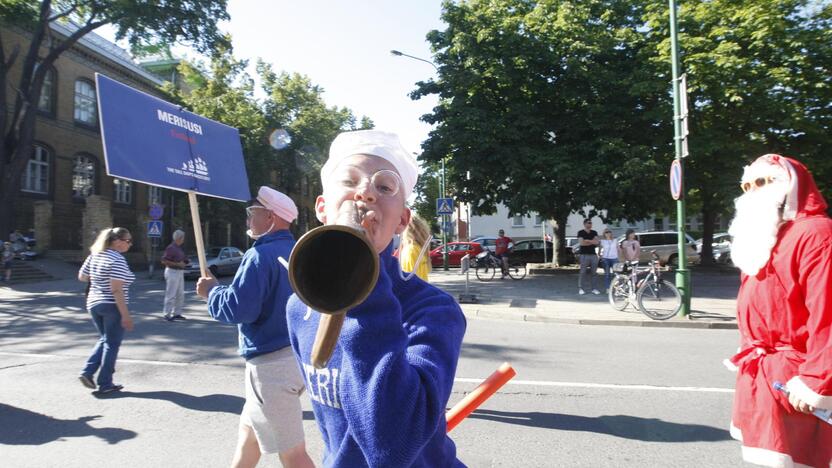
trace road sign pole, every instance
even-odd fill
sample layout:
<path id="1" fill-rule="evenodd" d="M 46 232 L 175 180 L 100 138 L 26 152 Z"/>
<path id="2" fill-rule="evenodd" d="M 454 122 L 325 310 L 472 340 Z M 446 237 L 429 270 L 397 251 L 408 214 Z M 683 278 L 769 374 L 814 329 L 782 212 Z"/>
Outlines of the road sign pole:
<path id="1" fill-rule="evenodd" d="M 447 215 L 442 215 L 442 223 L 443 245 L 443 271 L 449 271 L 448 252 L 447 231 L 446 227 L 447 221 Z M 445 161 L 443 156 L 441 163 L 441 188 L 442 199 L 446 198 L 445 175 Z"/>
<path id="2" fill-rule="evenodd" d="M 682 130 L 682 98 L 680 87 L 680 72 L 678 39 L 677 28 L 677 6 L 675 0 L 669 0 L 670 29 L 671 41 L 672 81 L 674 101 L 674 133 L 675 155 L 681 170 L 682 176 L 680 180 L 681 190 L 684 191 L 684 178 L 683 141 L 686 137 Z M 676 285 L 682 295 L 682 306 L 679 313 L 683 316 L 688 316 L 690 312 L 690 301 L 691 295 L 690 272 L 687 266 L 687 241 L 685 233 L 686 225 L 686 213 L 685 198 L 683 192 L 677 201 L 678 254 L 678 266 L 676 272 Z"/>

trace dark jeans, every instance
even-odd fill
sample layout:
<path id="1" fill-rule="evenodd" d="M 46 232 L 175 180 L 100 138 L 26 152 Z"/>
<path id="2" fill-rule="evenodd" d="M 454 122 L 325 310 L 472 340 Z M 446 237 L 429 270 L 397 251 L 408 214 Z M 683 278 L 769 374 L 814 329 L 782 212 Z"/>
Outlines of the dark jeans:
<path id="1" fill-rule="evenodd" d="M 96 381 L 100 389 L 113 385 L 113 375 L 115 371 L 115 365 L 120 346 L 125 331 L 121 324 L 121 316 L 115 304 L 106 303 L 93 306 L 90 311 L 93 323 L 100 334 L 100 338 L 87 361 L 82 373 L 91 377 L 101 368 Z"/>
<path id="2" fill-rule="evenodd" d="M 614 275 L 612 271 L 612 267 L 619 261 L 616 259 L 601 258 L 600 263 L 604 271 L 606 288 L 609 289 L 612 279 Z"/>

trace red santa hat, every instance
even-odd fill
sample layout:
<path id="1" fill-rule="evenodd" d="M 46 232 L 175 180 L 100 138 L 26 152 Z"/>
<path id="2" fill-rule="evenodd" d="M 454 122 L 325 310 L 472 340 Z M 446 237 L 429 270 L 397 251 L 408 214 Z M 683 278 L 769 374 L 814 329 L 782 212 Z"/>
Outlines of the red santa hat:
<path id="1" fill-rule="evenodd" d="M 825 212 L 827 208 L 827 204 L 817 187 L 811 174 L 805 166 L 795 159 L 775 154 L 767 154 L 758 158 L 750 165 L 745 167 L 741 183 L 755 183 L 756 179 L 762 178 L 772 178 L 776 182 L 782 183 L 785 190 L 785 201 L 783 209 L 783 220 L 793 220 L 798 217 Z"/>

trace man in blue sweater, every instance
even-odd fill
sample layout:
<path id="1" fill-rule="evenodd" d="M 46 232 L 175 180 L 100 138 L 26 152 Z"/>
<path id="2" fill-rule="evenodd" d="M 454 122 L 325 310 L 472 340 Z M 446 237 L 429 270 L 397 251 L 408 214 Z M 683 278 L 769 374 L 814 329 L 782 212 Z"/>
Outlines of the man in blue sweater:
<path id="1" fill-rule="evenodd" d="M 334 223 L 345 201 L 353 201 L 363 216 L 362 225 L 380 257 L 380 272 L 376 286 L 365 302 L 347 312 L 339 341 L 325 369 L 316 369 L 310 359 L 320 315 L 312 312 L 293 294 L 287 306 L 291 343 L 301 368 L 317 422 L 325 444 L 324 465 L 340 467 L 438 467 L 461 466 L 453 441 L 447 436 L 445 410 L 450 395 L 466 323 L 460 308 L 452 297 L 415 276 L 406 277 L 391 252 L 393 235 L 402 232 L 409 222 L 411 214 L 405 203 L 416 182 L 417 168 L 414 158 L 402 146 L 395 134 L 371 130 L 341 133 L 332 144 L 329 158 L 321 171 L 323 194 L 316 199 L 316 215 L 323 224 Z"/>
<path id="2" fill-rule="evenodd" d="M 239 352 L 246 360 L 245 380 L 246 400 L 241 416 L 237 446 L 232 467 L 255 467 L 262 454 L 277 453 L 284 467 L 310 467 L 314 466 L 306 451 L 302 423 L 302 413 L 299 398 L 304 389 L 302 376 L 298 371 L 289 343 L 286 316 L 286 303 L 292 292 L 286 271 L 278 262 L 278 256 L 288 259 L 295 242 L 288 228 L 297 215 L 297 207 L 288 196 L 267 187 L 260 187 L 257 198 L 247 208 L 248 235 L 256 241 L 247 252 L 231 284 L 227 286 L 219 285 L 214 277 L 201 277 L 197 284 L 197 294 L 208 300 L 208 311 L 216 321 L 239 324 Z"/>

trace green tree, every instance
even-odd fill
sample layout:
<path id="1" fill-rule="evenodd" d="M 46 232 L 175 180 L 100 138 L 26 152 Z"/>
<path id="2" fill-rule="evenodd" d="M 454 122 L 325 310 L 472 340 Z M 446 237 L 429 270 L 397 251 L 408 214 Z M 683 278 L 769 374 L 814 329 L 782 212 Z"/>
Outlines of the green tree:
<path id="1" fill-rule="evenodd" d="M 423 160 L 434 163 L 445 158 L 450 173 L 448 186 L 459 201 L 472 202 L 475 215 L 492 213 L 500 202 L 514 214 L 535 212 L 558 221 L 560 241 L 568 214 L 590 205 L 604 211 L 607 219 L 644 217 L 659 208 L 667 164 L 672 156 L 669 120 L 665 114 L 668 84 L 648 57 L 651 52 L 638 28 L 643 27 L 641 3 L 633 0 L 593 0 L 571 1 L 474 0 L 466 2 L 444 2 L 442 17 L 448 28 L 427 34 L 440 72 L 438 80 L 418 83 L 412 98 L 438 93 L 439 105 L 422 119 L 436 126 L 423 146 Z"/>
<path id="2" fill-rule="evenodd" d="M 0 127 L 4 135 L 0 149 L 0 232 L 7 233 L 13 226 L 13 206 L 19 187 L 21 176 L 31 155 L 37 105 L 46 73 L 60 56 L 75 45 L 85 35 L 106 24 L 111 24 L 116 28 L 118 40 L 126 38 L 136 49 L 153 45 L 181 41 L 188 42 L 201 51 L 209 50 L 224 40 L 217 29 L 217 22 L 228 19 L 225 0 L 179 0 L 160 2 L 117 0 L 55 0 L 5 0 L 0 3 L 0 25 L 26 28 L 32 35 L 27 50 L 10 49 L 0 40 Z M 62 37 L 50 26 L 55 23 L 62 23 L 72 31 L 68 37 Z M 11 84 L 9 70 L 20 61 L 20 78 Z"/>
<path id="3" fill-rule="evenodd" d="M 760 155 L 771 152 L 791 155 L 806 162 L 827 197 L 832 193 L 832 161 L 827 154 L 832 141 L 832 4 L 828 1 L 784 0 L 706 1 L 680 1 L 679 36 L 683 69 L 687 72 L 690 114 L 690 156 L 687 160 L 686 183 L 691 201 L 699 208 L 704 225 L 703 261 L 711 261 L 711 241 L 716 218 L 731 211 L 733 199 L 739 195 L 738 183 L 744 166 Z M 656 66 L 669 70 L 670 53 L 667 2 L 654 2 L 647 8 L 645 35 L 655 51 L 652 60 Z"/>

